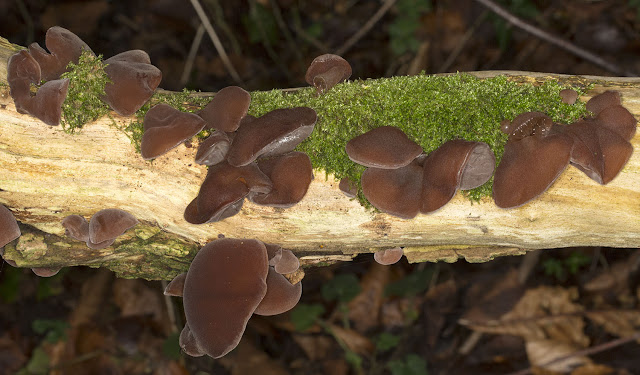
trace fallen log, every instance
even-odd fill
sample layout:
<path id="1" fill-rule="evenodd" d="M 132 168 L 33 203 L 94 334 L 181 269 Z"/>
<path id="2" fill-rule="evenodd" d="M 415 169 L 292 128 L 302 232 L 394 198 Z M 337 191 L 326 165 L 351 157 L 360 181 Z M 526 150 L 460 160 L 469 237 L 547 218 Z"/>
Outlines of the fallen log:
<path id="1" fill-rule="evenodd" d="M 183 219 L 184 208 L 196 196 L 207 167 L 193 163 L 196 147 L 182 145 L 152 162 L 143 160 L 122 129 L 132 120 L 113 114 L 90 123 L 74 134 L 67 134 L 58 127 L 49 127 L 33 117 L 17 113 L 6 84 L 6 59 L 18 48 L 0 38 L 0 161 L 0 202 L 11 210 L 19 222 L 23 235 L 5 247 L 4 256 L 21 267 L 62 267 L 80 265 L 110 268 L 122 276 L 152 279 L 169 279 L 186 269 L 200 246 L 222 235 L 233 238 L 255 238 L 293 250 L 306 264 L 349 259 L 355 254 L 404 245 L 407 258 L 412 262 L 445 260 L 451 262 L 463 257 L 469 261 L 482 262 L 501 255 L 520 254 L 530 249 L 582 246 L 640 247 L 640 131 L 631 141 L 636 151 L 618 177 L 608 185 L 600 186 L 571 165 L 545 194 L 523 207 L 506 210 L 496 207 L 489 196 L 473 203 L 459 192 L 442 210 L 410 220 L 403 220 L 364 207 L 356 200 L 349 199 L 338 190 L 338 181 L 320 169 L 315 170 L 315 178 L 302 202 L 289 209 L 268 208 L 247 202 L 239 214 L 216 223 L 193 225 Z M 65 236 L 61 221 L 66 215 L 77 214 L 89 217 L 102 208 L 121 208 L 131 213 L 141 222 L 105 250 L 93 250 Z M 605 90 L 618 90 L 625 105 L 637 118 L 640 113 L 640 78 L 577 76 L 508 71 L 469 72 L 480 79 L 504 74 L 512 81 L 535 85 L 551 80 L 590 88 L 581 101 Z M 345 103 L 343 110 L 348 112 L 349 104 Z"/>

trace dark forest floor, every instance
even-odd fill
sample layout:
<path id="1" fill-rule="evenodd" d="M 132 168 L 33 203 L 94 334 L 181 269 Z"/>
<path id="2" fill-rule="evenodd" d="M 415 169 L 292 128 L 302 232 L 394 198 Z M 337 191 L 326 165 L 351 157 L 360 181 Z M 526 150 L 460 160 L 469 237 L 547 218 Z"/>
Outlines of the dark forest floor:
<path id="1" fill-rule="evenodd" d="M 39 278 L 29 271 L 0 264 L 0 374 L 343 374 L 417 375 L 432 374 L 512 374 L 533 365 L 535 374 L 640 374 L 640 339 L 610 348 L 612 341 L 640 333 L 640 249 L 573 248 L 544 250 L 521 257 L 501 258 L 484 264 L 452 263 L 381 266 L 364 254 L 347 263 L 306 270 L 303 298 L 296 314 L 252 318 L 239 347 L 223 359 L 192 358 L 180 353 L 176 338 L 184 323 L 179 298 L 164 298 L 162 282 L 116 279 L 111 272 L 81 267 L 63 270 L 52 278 Z M 0 2 L 0 35 L 20 45 L 43 41 L 46 28 L 58 24 L 78 34 L 97 52 L 107 57 L 129 49 L 144 49 L 163 73 L 163 89 L 215 91 L 235 83 L 250 91 L 303 86 L 306 67 L 316 55 L 338 51 L 385 3 L 371 0 L 294 0 L 202 1 L 242 82 L 232 79 L 206 33 L 185 79 L 181 79 L 199 21 L 189 1 L 105 1 L 50 1 L 22 0 Z M 509 26 L 474 1 L 400 0 L 355 44 L 343 54 L 353 67 L 353 80 L 407 74 L 484 70 L 519 70 L 574 74 L 616 75 Z M 504 2 L 512 12 L 554 35 L 561 36 L 628 71 L 640 72 L 640 1 L 547 1 L 515 0 Z M 541 366 L 561 354 L 568 354 L 593 346 L 596 353 L 574 356 L 553 366 Z M 341 292 L 332 296 L 325 291 L 328 287 Z"/>

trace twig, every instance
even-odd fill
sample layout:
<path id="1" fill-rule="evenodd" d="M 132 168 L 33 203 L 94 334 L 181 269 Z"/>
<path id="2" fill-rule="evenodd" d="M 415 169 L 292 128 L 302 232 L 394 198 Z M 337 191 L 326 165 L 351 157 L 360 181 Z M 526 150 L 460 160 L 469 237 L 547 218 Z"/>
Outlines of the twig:
<path id="1" fill-rule="evenodd" d="M 242 80 L 230 61 L 228 56 L 225 51 L 223 46 L 214 29 L 198 0 L 191 0 L 192 5 L 199 17 L 201 22 L 204 26 L 226 68 L 236 83 L 244 85 Z"/>
<path id="2" fill-rule="evenodd" d="M 545 41 L 563 49 L 575 55 L 616 74 L 628 76 L 638 76 L 634 72 L 628 71 L 614 64 L 610 63 L 589 51 L 581 48 L 573 44 L 566 40 L 562 39 L 536 27 L 522 20 L 495 3 L 491 0 L 475 0 L 495 13 L 513 25 Z"/>
<path id="3" fill-rule="evenodd" d="M 342 55 L 345 53 L 367 33 L 368 33 L 373 26 L 378 22 L 391 7 L 395 4 L 396 0 L 387 0 L 369 20 L 353 35 L 339 48 L 334 52 L 338 55 Z"/>
<path id="4" fill-rule="evenodd" d="M 567 355 L 560 357 L 556 358 L 552 360 L 542 364 L 537 367 L 546 367 L 566 360 L 573 357 L 586 356 L 598 353 L 603 351 L 608 350 L 635 340 L 640 339 L 640 332 L 636 332 L 636 333 L 632 335 L 627 337 L 614 340 L 592 347 L 577 351 Z M 507 375 L 527 375 L 533 372 L 531 367 L 530 367 L 516 372 L 514 372 Z"/>
<path id="5" fill-rule="evenodd" d="M 195 58 L 203 37 L 205 29 L 201 22 L 197 29 L 188 54 L 187 60 L 186 60 L 180 80 L 180 85 L 184 87 L 187 82 L 192 70 Z"/>

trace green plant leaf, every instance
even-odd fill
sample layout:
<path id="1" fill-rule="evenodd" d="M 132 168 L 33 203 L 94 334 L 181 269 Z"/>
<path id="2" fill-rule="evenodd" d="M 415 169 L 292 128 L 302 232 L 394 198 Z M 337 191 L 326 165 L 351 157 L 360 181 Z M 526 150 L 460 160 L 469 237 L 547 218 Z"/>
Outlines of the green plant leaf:
<path id="1" fill-rule="evenodd" d="M 409 354 L 402 360 L 396 360 L 390 361 L 387 365 L 387 367 L 393 375 L 428 375 L 427 365 L 425 360 L 419 356 L 415 354 Z"/>
<path id="2" fill-rule="evenodd" d="M 169 335 L 165 340 L 162 345 L 162 351 L 165 356 L 170 359 L 175 360 L 179 360 L 181 357 L 181 349 L 179 344 L 179 340 L 180 332 L 174 332 Z"/>
<path id="3" fill-rule="evenodd" d="M 352 274 L 341 274 L 336 276 L 322 286 L 321 293 L 324 299 L 328 301 L 335 301 L 345 303 L 350 301 L 358 295 L 361 290 L 358 278 Z"/>
<path id="4" fill-rule="evenodd" d="M 402 279 L 389 284 L 385 287 L 385 295 L 389 296 L 408 297 L 417 295 L 424 292 L 427 288 L 433 274 L 433 267 L 427 267 L 422 270 L 416 270 Z"/>
<path id="5" fill-rule="evenodd" d="M 297 331 L 304 331 L 311 327 L 317 320 L 325 311 L 324 307 L 319 304 L 308 304 L 300 303 L 290 312 L 290 318 L 294 326 Z"/>
<path id="6" fill-rule="evenodd" d="M 564 262 L 570 274 L 575 275 L 581 267 L 591 264 L 591 258 L 588 256 L 580 252 L 572 252 L 569 257 L 564 260 Z"/>
<path id="7" fill-rule="evenodd" d="M 32 322 L 31 328 L 32 326 L 33 331 L 39 334 L 45 334 L 45 340 L 51 343 L 66 340 L 66 332 L 70 326 L 66 321 L 54 319 L 37 319 Z"/>
<path id="8" fill-rule="evenodd" d="M 400 341 L 400 337 L 386 332 L 384 332 L 377 336 L 375 341 L 376 349 L 380 352 L 384 352 L 396 347 Z"/>

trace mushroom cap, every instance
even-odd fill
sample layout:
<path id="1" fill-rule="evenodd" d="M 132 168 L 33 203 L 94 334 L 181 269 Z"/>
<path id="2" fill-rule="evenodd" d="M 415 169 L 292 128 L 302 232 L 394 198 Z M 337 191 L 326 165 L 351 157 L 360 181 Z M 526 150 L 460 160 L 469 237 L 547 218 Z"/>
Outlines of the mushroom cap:
<path id="1" fill-rule="evenodd" d="M 237 86 L 228 86 L 218 91 L 210 102 L 197 114 L 207 122 L 206 127 L 228 132 L 232 132 L 237 130 L 243 117 L 247 114 L 251 99 L 250 93 Z"/>
<path id="2" fill-rule="evenodd" d="M 258 167 L 256 163 L 240 167 L 234 167 L 224 161 L 209 168 L 207 175 L 200 188 L 198 195 L 186 208 L 184 217 L 187 222 L 194 224 L 200 224 L 218 221 L 237 213 L 241 207 L 243 199 L 251 192 L 268 193 L 272 188 L 272 182 Z"/>
<path id="3" fill-rule="evenodd" d="M 404 219 L 410 219 L 416 216 L 420 209 L 421 201 L 423 174 L 423 169 L 416 161 L 406 166 L 400 168 L 394 169 L 367 168 L 363 173 L 361 179 L 362 190 L 365 197 L 372 205 L 381 211 Z"/>
<path id="4" fill-rule="evenodd" d="M 96 250 L 102 249 L 110 246 L 115 242 L 115 238 L 111 239 L 96 243 L 92 243 L 90 240 L 86 241 L 85 242 L 87 246 L 91 249 Z"/>
<path id="5" fill-rule="evenodd" d="M 184 285 L 186 278 L 187 273 L 181 273 L 174 278 L 171 282 L 169 282 L 165 288 L 164 293 L 165 296 L 172 296 L 183 297 Z"/>
<path id="6" fill-rule="evenodd" d="M 266 285 L 267 289 L 266 293 L 253 313 L 264 316 L 270 316 L 280 314 L 290 310 L 297 304 L 300 299 L 302 292 L 302 283 L 300 282 L 293 285 L 281 274 L 277 272 L 270 266 L 268 272 L 266 279 Z"/>
<path id="7" fill-rule="evenodd" d="M 179 337 L 179 344 L 182 350 L 187 354 L 193 357 L 198 357 L 202 356 L 206 354 L 199 346 L 197 341 L 193 335 L 189 327 L 188 323 L 186 323 Z"/>
<path id="8" fill-rule="evenodd" d="M 409 139 L 403 131 L 395 127 L 389 126 L 382 126 L 369 131 L 348 141 L 345 147 L 346 152 L 350 160 L 367 167 L 372 167 L 384 169 L 393 169 L 402 167 L 407 165 L 423 152 L 420 145 Z"/>
<path id="9" fill-rule="evenodd" d="M 91 243 L 95 244 L 114 239 L 121 235 L 129 229 L 137 224 L 138 220 L 131 214 L 126 211 L 119 209 L 112 208 L 110 209 L 104 209 L 99 211 L 92 216 L 89 223 L 89 239 Z"/>
<path id="10" fill-rule="evenodd" d="M 586 102 L 586 109 L 591 112 L 596 116 L 603 110 L 606 108 L 617 105 L 621 105 L 621 97 L 619 92 L 615 91 L 608 90 L 600 94 L 596 95 Z"/>
<path id="11" fill-rule="evenodd" d="M 495 168 L 495 156 L 487 144 L 482 142 L 472 142 L 459 139 L 448 141 L 429 154 L 423 162 L 423 175 L 421 213 L 427 213 L 432 212 L 440 208 L 452 199 L 458 189 L 468 190 L 480 186 L 488 181 L 491 177 Z"/>
<path id="12" fill-rule="evenodd" d="M 228 163 L 235 166 L 241 166 L 249 164 L 261 156 L 273 156 L 291 151 L 301 142 L 310 135 L 317 120 L 317 114 L 313 109 L 306 107 L 298 107 L 294 108 L 283 108 L 274 110 L 251 121 L 243 122 L 237 131 L 227 155 Z"/>
<path id="13" fill-rule="evenodd" d="M 39 84 L 41 77 L 41 72 L 40 67 L 34 58 L 25 50 L 22 50 L 10 57 L 7 63 L 7 81 L 10 87 L 10 94 L 15 102 L 16 110 L 20 113 L 27 113 L 25 107 L 31 99 L 30 88 L 31 84 Z"/>
<path id="14" fill-rule="evenodd" d="M 222 238 L 208 243 L 197 253 L 188 271 L 184 286 L 183 301 L 186 319 L 192 335 L 201 351 L 214 358 L 222 357 L 234 348 L 239 342 L 248 321 L 252 314 L 263 299 L 267 291 L 266 281 L 268 270 L 267 252 L 264 244 L 258 240 Z"/>
<path id="15" fill-rule="evenodd" d="M 315 58 L 310 65 L 305 75 L 305 79 L 308 84 L 315 86 L 318 93 L 323 93 L 330 89 L 338 83 L 349 78 L 352 73 L 352 69 L 349 63 L 343 58 L 334 54 L 324 54 Z"/>
<path id="16" fill-rule="evenodd" d="M 106 64 L 117 62 L 124 62 L 135 63 L 152 64 L 148 53 L 143 50 L 137 49 L 133 50 L 128 50 L 115 55 L 103 61 Z"/>
<path id="17" fill-rule="evenodd" d="M 300 265 L 299 260 L 292 251 L 287 249 L 282 249 L 279 245 L 276 252 L 271 256 L 269 247 L 266 243 L 268 255 L 270 255 L 269 260 L 269 265 L 273 267 L 275 271 L 280 274 L 289 274 L 294 272 L 298 270 Z"/>
<path id="18" fill-rule="evenodd" d="M 133 114 L 144 105 L 153 94 L 162 79 L 162 74 L 160 70 L 151 64 L 143 62 L 137 62 L 137 59 L 141 59 L 141 53 L 137 50 L 121 57 L 122 53 L 104 61 L 106 64 L 105 71 L 112 82 L 105 84 L 105 97 L 102 98 L 114 111 L 123 116 L 129 116 Z"/>
<path id="19" fill-rule="evenodd" d="M 619 134 L 623 138 L 629 142 L 635 135 L 637 121 L 633 115 L 624 107 L 620 105 L 613 105 L 604 109 L 596 116 L 596 120 L 600 122 L 604 126 Z"/>
<path id="20" fill-rule="evenodd" d="M 0 251 L 2 250 L 2 248 L 10 242 L 20 237 L 21 233 L 20 229 L 16 220 L 11 211 L 4 206 L 0 204 Z M 3 252 L 0 252 L 2 256 Z"/>
<path id="21" fill-rule="evenodd" d="M 515 117 L 509 125 L 503 124 L 501 130 L 509 135 L 509 140 L 519 140 L 529 136 L 545 136 L 551 128 L 553 124 L 552 119 L 547 115 L 541 112 L 525 112 Z"/>
<path id="22" fill-rule="evenodd" d="M 85 242 L 89 241 L 89 223 L 83 216 L 77 215 L 69 215 L 63 219 L 61 223 L 65 230 L 65 235 L 77 240 Z"/>
<path id="23" fill-rule="evenodd" d="M 303 199 L 313 178 L 313 172 L 311 162 L 308 156 L 302 152 L 290 152 L 290 153 L 267 159 L 260 159 L 257 163 L 260 170 L 273 182 L 273 187 L 271 191 L 267 193 L 258 193 L 249 195 L 249 200 L 257 204 L 267 206 L 284 208 L 291 207 Z"/>
<path id="24" fill-rule="evenodd" d="M 622 169 L 631 156 L 633 149 L 632 145 L 616 132 L 605 126 L 600 121 L 594 120 L 582 120 L 566 126 L 557 126 L 555 129 L 572 137 L 574 144 L 571 153 L 571 163 L 586 174 L 588 177 L 601 184 L 606 184 L 615 178 Z"/>
<path id="25" fill-rule="evenodd" d="M 37 267 L 35 268 L 31 268 L 32 272 L 36 275 L 40 277 L 51 277 L 55 275 L 59 272 L 61 268 L 41 267 Z"/>
<path id="26" fill-rule="evenodd" d="M 348 178 L 345 177 L 340 180 L 339 184 L 339 188 L 342 192 L 345 195 L 350 198 L 354 198 L 356 197 L 358 192 L 356 183 L 355 183 Z"/>
<path id="27" fill-rule="evenodd" d="M 166 104 L 162 103 L 151 108 L 144 117 L 144 132 L 141 142 L 140 148 L 142 157 L 146 160 L 154 159 L 164 154 L 194 136 L 203 129 L 205 122 L 198 116 L 194 114 L 182 112 Z"/>
<path id="28" fill-rule="evenodd" d="M 62 105 L 67 96 L 69 83 L 69 79 L 59 79 L 46 82 L 38 89 L 35 96 L 26 101 L 24 108 L 28 113 L 44 122 L 46 125 L 55 126 L 60 123 L 62 112 Z"/>
<path id="29" fill-rule="evenodd" d="M 217 164 L 224 160 L 228 152 L 231 142 L 231 140 L 227 133 L 223 131 L 217 130 L 201 143 L 198 148 L 195 158 L 195 162 L 202 165 L 207 165 L 209 166 Z"/>
<path id="30" fill-rule="evenodd" d="M 560 91 L 559 94 L 563 103 L 571 105 L 575 103 L 578 97 L 578 93 L 575 90 L 568 88 Z"/>
<path id="31" fill-rule="evenodd" d="M 389 265 L 397 263 L 402 257 L 404 255 L 403 248 L 399 247 L 393 248 L 374 252 L 374 260 L 378 263 L 382 265 Z"/>
<path id="32" fill-rule="evenodd" d="M 562 134 L 551 134 L 545 137 L 530 136 L 517 141 L 509 141 L 505 146 L 503 157 L 495 172 L 493 188 L 493 197 L 496 205 L 502 208 L 510 208 L 520 206 L 546 191 L 568 165 L 573 144 L 571 138 Z"/>
<path id="33" fill-rule="evenodd" d="M 90 47 L 76 35 L 67 29 L 57 26 L 53 26 L 47 30 L 45 38 L 45 44 L 50 53 L 48 53 L 36 43 L 32 43 L 29 47 L 29 52 L 39 64 L 42 72 L 42 79 L 47 81 L 56 80 L 67 70 L 67 65 L 71 62 L 77 64 L 83 49 L 94 54 Z"/>

